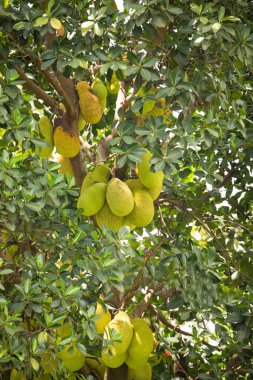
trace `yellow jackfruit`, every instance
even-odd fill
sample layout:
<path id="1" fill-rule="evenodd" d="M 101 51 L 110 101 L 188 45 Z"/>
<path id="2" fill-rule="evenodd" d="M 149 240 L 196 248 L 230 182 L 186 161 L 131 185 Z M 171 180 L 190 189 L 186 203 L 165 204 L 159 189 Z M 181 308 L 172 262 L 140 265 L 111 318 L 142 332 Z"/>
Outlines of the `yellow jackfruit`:
<path id="1" fill-rule="evenodd" d="M 117 94 L 120 88 L 120 83 L 116 75 L 115 71 L 113 71 L 112 77 L 110 82 L 106 81 L 106 86 L 108 90 L 109 93 L 112 94 Z"/>
<path id="2" fill-rule="evenodd" d="M 106 193 L 106 199 L 109 206 L 113 214 L 117 216 L 123 216 L 127 215 L 133 210 L 134 204 L 134 200 L 133 195 L 127 184 L 121 181 L 117 178 L 112 178 L 108 184 L 107 190 Z"/>
<path id="3" fill-rule="evenodd" d="M 77 84 L 76 88 L 79 96 L 79 101 L 80 111 L 84 120 L 89 123 L 91 124 L 95 124 L 99 122 L 102 116 L 102 111 L 100 103 L 98 97 L 94 94 L 89 85 L 86 81 L 82 81 Z"/>
<path id="4" fill-rule="evenodd" d="M 86 122 L 83 118 L 81 114 L 82 113 L 79 113 L 78 118 L 78 130 L 81 131 L 85 128 L 86 124 Z"/>
<path id="5" fill-rule="evenodd" d="M 91 172 L 87 174 L 84 179 L 82 183 L 81 192 L 81 194 L 89 187 L 95 184 L 96 183 L 92 178 L 92 174 Z"/>
<path id="6" fill-rule="evenodd" d="M 125 221 L 126 225 L 133 225 L 137 227 L 143 227 L 147 225 L 153 220 L 154 214 L 154 206 L 153 201 L 150 194 L 145 190 L 134 190 L 133 193 L 134 201 L 134 205 L 133 209 L 131 213 L 125 217 Z"/>
<path id="7" fill-rule="evenodd" d="M 135 360 L 144 360 L 149 356 L 153 349 L 154 343 L 154 337 L 151 330 L 148 325 L 145 319 L 139 318 L 135 318 L 132 320 L 132 324 L 134 328 L 134 330 L 133 337 L 128 349 L 128 353 L 131 358 Z"/>
<path id="8" fill-rule="evenodd" d="M 142 160 L 139 164 L 138 162 L 137 165 L 138 176 L 142 184 L 146 187 L 150 189 L 152 189 L 160 185 L 163 181 L 164 175 L 162 171 L 161 171 L 154 173 L 150 171 L 151 165 L 149 161 L 152 156 L 152 153 L 146 149 L 146 153 L 142 156 Z"/>
<path id="9" fill-rule="evenodd" d="M 111 334 L 113 330 L 117 333 L 121 333 L 122 337 L 120 338 L 120 342 L 113 342 L 113 344 L 109 344 L 108 347 L 109 349 L 113 354 L 120 355 L 126 352 L 129 346 L 133 336 L 133 328 L 132 326 L 127 320 L 123 319 L 113 319 L 106 327 L 104 333 L 104 340 L 110 339 Z"/>
<path id="10" fill-rule="evenodd" d="M 104 350 L 102 350 L 102 354 L 101 354 L 103 361 L 105 365 L 111 368 L 117 368 L 121 366 L 125 361 L 127 357 L 127 353 L 125 352 L 121 354 L 111 355 L 106 351 Z"/>
<path id="11" fill-rule="evenodd" d="M 152 378 L 152 371 L 151 367 L 149 363 L 146 363 L 142 368 L 138 369 L 129 369 L 128 378 L 128 380 L 151 380 Z"/>
<path id="12" fill-rule="evenodd" d="M 108 186 L 104 183 L 95 183 L 95 184 L 89 187 L 81 193 L 77 203 L 77 208 L 83 209 L 83 213 L 85 216 L 89 216 L 94 215 L 103 207 L 105 201 L 106 193 L 106 186 Z"/>
<path id="13" fill-rule="evenodd" d="M 49 145 L 53 145 L 53 127 L 52 123 L 48 117 L 44 116 L 39 120 L 38 124 L 40 129 L 41 134 L 42 134 L 46 141 Z"/>
<path id="14" fill-rule="evenodd" d="M 123 311 L 120 311 L 115 315 L 114 320 L 116 320 L 120 319 L 124 320 L 131 325 L 130 317 L 129 317 L 127 313 Z"/>
<path id="15" fill-rule="evenodd" d="M 147 356 L 141 359 L 141 360 L 138 358 L 132 358 L 129 354 L 126 360 L 126 364 L 127 364 L 129 368 L 134 369 L 139 369 L 143 367 L 147 362 L 149 358 L 149 356 Z"/>
<path id="16" fill-rule="evenodd" d="M 63 174 L 70 173 L 73 177 L 74 175 L 71 164 L 69 158 L 64 157 L 63 155 L 59 155 L 57 158 L 57 162 L 61 164 L 62 164 L 62 166 L 58 171 L 58 173 Z"/>
<path id="17" fill-rule="evenodd" d="M 78 136 L 73 133 L 70 133 L 64 130 L 63 126 L 59 126 L 55 129 L 54 134 L 54 142 L 57 152 L 67 158 L 74 157 L 79 153 L 80 149 L 80 144 Z"/>
<path id="18" fill-rule="evenodd" d="M 66 345 L 63 350 L 58 352 L 57 355 L 60 360 L 61 358 L 61 360 L 68 371 L 72 372 L 80 370 L 83 366 L 85 362 L 85 357 L 81 352 L 80 353 L 76 347 L 70 345 Z"/>
<path id="19" fill-rule="evenodd" d="M 98 301 L 96 308 L 95 316 L 96 315 L 100 317 L 95 323 L 95 327 L 98 334 L 103 334 L 105 329 L 105 328 L 111 320 L 111 316 L 109 311 L 107 308 L 105 313 L 102 305 Z"/>
<path id="20" fill-rule="evenodd" d="M 105 202 L 104 206 L 102 208 L 96 215 L 96 222 L 101 229 L 104 224 L 114 232 L 118 232 L 118 231 L 123 225 L 124 217 L 117 216 L 113 214 L 109 207 L 107 203 Z"/>
<path id="21" fill-rule="evenodd" d="M 91 178 L 92 178 L 94 182 L 102 182 L 106 183 L 109 181 L 110 171 L 110 170 L 105 164 L 101 163 L 103 164 L 98 164 L 94 169 L 91 174 Z"/>

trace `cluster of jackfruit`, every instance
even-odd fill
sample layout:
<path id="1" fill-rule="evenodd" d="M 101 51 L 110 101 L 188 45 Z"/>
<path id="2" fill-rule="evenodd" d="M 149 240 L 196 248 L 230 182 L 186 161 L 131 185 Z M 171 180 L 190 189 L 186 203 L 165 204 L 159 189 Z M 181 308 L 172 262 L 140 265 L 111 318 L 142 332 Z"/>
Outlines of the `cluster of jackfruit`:
<path id="1" fill-rule="evenodd" d="M 110 174 L 110 170 L 106 165 L 102 164 L 95 167 L 94 171 L 88 174 L 85 178 L 82 185 L 80 196 L 77 203 L 77 207 L 83 210 L 83 214 L 86 216 L 96 215 L 96 219 L 97 223 L 100 228 L 105 225 L 116 233 L 122 226 L 129 226 L 131 230 L 137 227 L 143 227 L 149 224 L 153 220 L 154 214 L 154 206 L 153 202 L 159 195 L 162 189 L 163 179 L 164 175 L 162 171 L 154 173 L 150 170 L 151 165 L 149 161 L 153 154 L 146 149 L 146 153 L 142 156 L 142 160 L 137 166 L 138 179 L 128 179 L 125 183 L 116 177 L 109 180 Z"/>
<path id="2" fill-rule="evenodd" d="M 91 124 L 96 124 L 100 121 L 105 108 L 106 108 L 107 88 L 99 78 L 95 78 L 91 86 L 85 81 L 81 81 L 77 83 L 76 88 L 79 96 L 79 100 L 80 112 L 83 119 L 87 122 Z"/>
<path id="3" fill-rule="evenodd" d="M 128 376 L 129 380 L 139 380 L 143 379 L 147 380 L 151 380 L 152 374 L 151 366 L 148 362 L 151 353 L 154 347 L 154 336 L 147 323 L 143 318 L 135 318 L 131 321 L 127 313 L 120 311 L 113 320 L 111 320 L 105 328 L 104 335 L 104 343 L 101 354 L 102 359 L 106 366 L 112 368 L 116 368 L 121 366 L 125 362 L 129 369 L 129 375 Z M 119 333 L 122 337 L 117 341 L 112 341 L 112 343 L 106 344 L 107 341 L 112 337 L 112 333 Z"/>

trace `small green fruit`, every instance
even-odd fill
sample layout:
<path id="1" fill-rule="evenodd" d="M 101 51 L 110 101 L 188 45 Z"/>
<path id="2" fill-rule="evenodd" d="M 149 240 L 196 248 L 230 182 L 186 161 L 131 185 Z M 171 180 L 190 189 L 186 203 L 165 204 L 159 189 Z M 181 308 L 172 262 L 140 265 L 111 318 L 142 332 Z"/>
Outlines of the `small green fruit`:
<path id="1" fill-rule="evenodd" d="M 95 183 L 95 184 L 89 187 L 81 193 L 77 203 L 77 208 L 83 209 L 83 213 L 85 216 L 89 216 L 94 215 L 103 207 L 105 201 L 106 193 L 106 189 L 107 185 L 104 183 Z"/>
<path id="2" fill-rule="evenodd" d="M 142 184 L 146 187 L 150 189 L 152 189 L 161 185 L 163 181 L 164 175 L 162 171 L 157 171 L 159 172 L 154 173 L 150 171 L 151 165 L 149 161 L 152 156 L 152 153 L 146 149 L 146 153 L 142 156 L 142 160 L 141 162 L 137 164 L 137 169 L 139 178 Z"/>
<path id="3" fill-rule="evenodd" d="M 123 226 L 124 218 L 124 217 L 117 216 L 112 213 L 107 203 L 105 202 L 104 206 L 102 208 L 96 215 L 96 221 L 99 227 L 102 228 L 103 225 L 107 226 L 109 228 L 114 232 L 118 232 L 119 229 Z"/>

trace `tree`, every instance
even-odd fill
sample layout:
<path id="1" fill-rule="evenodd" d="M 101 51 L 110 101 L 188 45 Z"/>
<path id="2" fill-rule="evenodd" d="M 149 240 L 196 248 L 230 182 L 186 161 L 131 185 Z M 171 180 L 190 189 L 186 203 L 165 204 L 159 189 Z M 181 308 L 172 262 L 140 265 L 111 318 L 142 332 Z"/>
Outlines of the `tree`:
<path id="1" fill-rule="evenodd" d="M 145 318 L 154 334 L 156 342 L 154 351 L 149 360 L 152 366 L 153 379 L 250 379 L 252 372 L 253 317 L 252 300 L 252 143 L 253 102 L 252 89 L 253 49 L 252 0 L 191 2 L 187 0 L 124 1 L 124 10 L 119 11 L 113 1 L 19 1 L 3 0 L 0 9 L 1 48 L 0 53 L 0 131 L 1 135 L 0 176 L 1 255 L 0 314 L 0 374 L 3 379 L 15 378 L 98 379 L 101 374 L 86 362 L 79 371 L 70 372 L 62 353 L 90 356 L 100 357 L 103 337 L 94 326 L 99 319 L 95 314 L 97 302 L 101 300 L 103 313 L 108 307 L 113 318 L 122 309 L 131 317 Z M 152 153 L 150 172 L 164 172 L 163 190 L 155 201 L 154 219 L 146 226 L 132 229 L 125 225 L 114 232 L 105 226 L 98 227 L 94 216 L 86 217 L 77 206 L 83 180 L 100 162 L 110 167 L 110 179 L 115 177 L 123 181 L 136 177 L 136 165 L 141 162 L 146 149 Z M 76 84 L 85 81 L 91 85 L 98 77 L 110 90 L 101 120 L 95 124 L 87 123 L 81 133 L 78 128 L 80 111 Z M 68 136 L 78 139 L 78 153 L 68 159 L 72 168 L 66 173 L 38 127 L 43 116 L 54 122 L 54 132 L 63 125 Z M 128 366 L 124 364 L 116 369 L 106 368 L 105 379 L 128 379 Z M 110 342 L 123 339 L 122 335 L 111 332 Z M 45 370 L 45 363 L 51 363 L 50 370 Z M 61 141 L 66 147 L 66 138 L 61 136 Z M 63 332 L 62 326 L 71 328 Z"/>

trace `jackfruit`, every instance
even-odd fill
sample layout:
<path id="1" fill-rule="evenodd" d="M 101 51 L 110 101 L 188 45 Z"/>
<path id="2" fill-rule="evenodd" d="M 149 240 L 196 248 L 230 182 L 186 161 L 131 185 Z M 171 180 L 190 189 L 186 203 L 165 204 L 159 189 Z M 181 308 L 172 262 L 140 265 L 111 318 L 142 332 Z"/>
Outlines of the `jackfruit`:
<path id="1" fill-rule="evenodd" d="M 86 125 L 86 122 L 83 118 L 81 114 L 82 113 L 79 113 L 78 118 L 78 129 L 80 133 L 85 127 Z"/>
<path id="2" fill-rule="evenodd" d="M 96 308 L 95 316 L 96 315 L 100 317 L 95 323 L 95 327 L 98 334 L 103 334 L 105 329 L 105 328 L 111 320 L 111 316 L 109 311 L 107 308 L 105 313 L 102 305 L 98 301 Z"/>
<path id="3" fill-rule="evenodd" d="M 40 364 L 43 369 L 43 373 L 46 374 L 50 374 L 54 375 L 56 374 L 56 370 L 58 366 L 58 361 L 56 357 L 54 356 L 53 356 L 52 352 L 48 351 L 48 352 L 43 353 L 40 355 L 41 361 L 40 359 Z"/>
<path id="4" fill-rule="evenodd" d="M 92 178 L 94 182 L 101 182 L 106 183 L 109 181 L 110 171 L 110 170 L 105 164 L 101 163 L 103 164 L 99 164 L 96 166 L 95 167 L 91 174 L 91 178 Z"/>
<path id="5" fill-rule="evenodd" d="M 105 101 L 103 100 L 106 99 L 108 93 L 107 88 L 104 84 L 99 78 L 95 78 L 91 86 L 91 88 L 95 94 L 99 99 L 101 105 L 101 101 Z"/>
<path id="6" fill-rule="evenodd" d="M 27 379 L 23 372 L 21 371 L 15 370 L 17 369 L 12 369 L 10 376 L 10 380 L 25 380 Z"/>
<path id="7" fill-rule="evenodd" d="M 146 149 L 146 153 L 142 156 L 142 161 L 139 163 L 137 163 L 137 168 L 138 176 L 142 184 L 146 187 L 150 189 L 152 189 L 160 185 L 163 181 L 164 175 L 162 171 L 157 171 L 159 172 L 154 173 L 150 171 L 151 165 L 149 161 L 152 156 L 152 153 Z"/>
<path id="8" fill-rule="evenodd" d="M 127 353 L 125 352 L 121 354 L 111 355 L 105 350 L 102 350 L 102 354 L 101 354 L 103 361 L 105 365 L 111 368 L 117 368 L 121 366 L 125 361 L 127 357 Z"/>
<path id="9" fill-rule="evenodd" d="M 131 325 L 130 317 L 129 317 L 127 313 L 123 311 L 120 311 L 115 315 L 114 320 L 116 320 L 121 319 L 125 321 Z"/>
<path id="10" fill-rule="evenodd" d="M 120 217 L 113 214 L 109 207 L 107 203 L 105 202 L 104 206 L 102 208 L 96 215 L 96 222 L 101 229 L 104 224 L 114 232 L 118 232 L 118 231 L 123 225 L 124 217 Z"/>
<path id="11" fill-rule="evenodd" d="M 123 226 L 125 226 L 129 227 L 130 231 L 132 231 L 137 227 L 128 219 L 128 215 L 126 216 L 125 217 L 123 222 Z"/>
<path id="12" fill-rule="evenodd" d="M 117 355 L 120 355 L 126 352 L 129 346 L 133 336 L 133 328 L 131 324 L 127 321 L 124 319 L 113 319 L 106 327 L 104 333 L 104 340 L 108 340 L 111 335 L 111 331 L 113 330 L 117 333 L 121 333 L 122 337 L 120 338 L 120 342 L 113 342 L 113 344 L 109 344 L 108 347 L 109 350 Z"/>
<path id="13" fill-rule="evenodd" d="M 84 191 L 81 194 L 78 200 L 77 204 L 77 208 L 83 209 L 83 213 L 85 216 L 89 216 L 94 215 L 103 207 L 105 201 L 106 193 L 106 189 L 107 185 L 104 183 L 97 183 L 89 187 Z"/>
<path id="14" fill-rule="evenodd" d="M 139 189 L 145 190 L 150 194 L 153 201 L 157 199 L 160 194 L 162 190 L 162 182 L 152 189 L 149 189 L 144 186 L 139 179 L 128 179 L 126 182 L 132 192 Z"/>
<path id="15" fill-rule="evenodd" d="M 84 179 L 82 183 L 81 190 L 81 194 L 89 187 L 95 184 L 96 183 L 92 178 L 92 174 L 91 172 L 87 174 Z"/>
<path id="16" fill-rule="evenodd" d="M 47 158 L 51 157 L 54 147 L 52 146 L 46 146 L 41 148 L 37 146 L 36 145 L 35 152 L 42 158 Z"/>
<path id="17" fill-rule="evenodd" d="M 149 358 L 149 356 L 147 356 L 141 359 L 141 360 L 138 358 L 132 358 L 129 354 L 126 360 L 126 364 L 127 364 L 129 368 L 134 369 L 139 369 L 143 367 L 147 362 Z"/>
<path id="18" fill-rule="evenodd" d="M 133 337 L 128 349 L 128 353 L 131 358 L 135 360 L 140 360 L 140 361 L 145 359 L 149 356 L 153 349 L 154 343 L 154 337 L 145 319 L 139 318 L 135 318 L 132 320 L 132 324 L 134 329 Z"/>
<path id="19" fill-rule="evenodd" d="M 85 357 L 85 364 L 91 369 L 95 369 L 100 366 L 103 362 L 101 358 L 91 355 L 87 354 Z"/>
<path id="20" fill-rule="evenodd" d="M 146 363 L 142 368 L 138 369 L 129 369 L 128 374 L 128 380 L 151 380 L 152 378 L 152 371 L 151 367 L 149 363 Z"/>
<path id="21" fill-rule="evenodd" d="M 85 356 L 80 352 L 79 352 L 77 348 L 68 344 L 69 345 L 65 345 L 63 350 L 58 352 L 57 354 L 58 358 L 62 361 L 64 365 L 69 372 L 72 372 L 80 370 L 83 366 L 85 362 Z"/>
<path id="22" fill-rule="evenodd" d="M 58 173 L 63 174 L 70 173 L 73 177 L 74 175 L 71 164 L 69 158 L 64 157 L 63 155 L 59 155 L 57 158 L 57 162 L 61 164 L 62 164 L 62 166 L 58 171 Z"/>
<path id="23" fill-rule="evenodd" d="M 134 205 L 133 209 L 131 213 L 125 217 L 125 221 L 126 225 L 133 225 L 137 227 L 143 227 L 149 224 L 153 220 L 154 214 L 154 206 L 153 201 L 150 194 L 145 190 L 134 190 L 133 193 L 134 201 Z"/>
<path id="24" fill-rule="evenodd" d="M 134 200 L 133 195 L 127 184 L 123 182 L 116 178 L 112 178 L 109 183 L 107 188 L 106 195 L 106 199 L 109 206 L 113 214 L 117 216 L 123 216 L 127 215 L 133 210 L 134 204 Z"/>
<path id="25" fill-rule="evenodd" d="M 53 144 L 53 127 L 52 123 L 48 117 L 44 116 L 39 120 L 38 124 L 42 135 L 45 139 L 48 144 L 52 146 Z"/>
<path id="26" fill-rule="evenodd" d="M 54 134 L 54 142 L 57 152 L 67 158 L 74 157 L 79 153 L 80 149 L 80 144 L 78 136 L 73 133 L 70 133 L 64 130 L 63 126 L 59 126 L 55 129 Z"/>
<path id="27" fill-rule="evenodd" d="M 116 75 L 116 73 L 117 72 L 113 71 L 112 77 L 110 82 L 106 81 L 106 86 L 108 90 L 109 93 L 112 94 L 117 94 L 120 88 L 120 83 Z"/>
<path id="28" fill-rule="evenodd" d="M 146 188 L 146 189 L 151 196 L 151 197 L 153 201 L 157 199 L 159 196 L 162 190 L 163 185 L 163 181 L 161 179 L 157 186 L 151 189 Z"/>
<path id="29" fill-rule="evenodd" d="M 94 94 L 89 85 L 86 81 L 82 81 L 78 83 L 77 83 L 76 87 L 79 97 L 79 101 L 80 111 L 84 120 L 89 123 L 92 124 L 97 124 L 100 120 L 102 116 L 102 111 L 100 103 L 98 97 Z"/>

